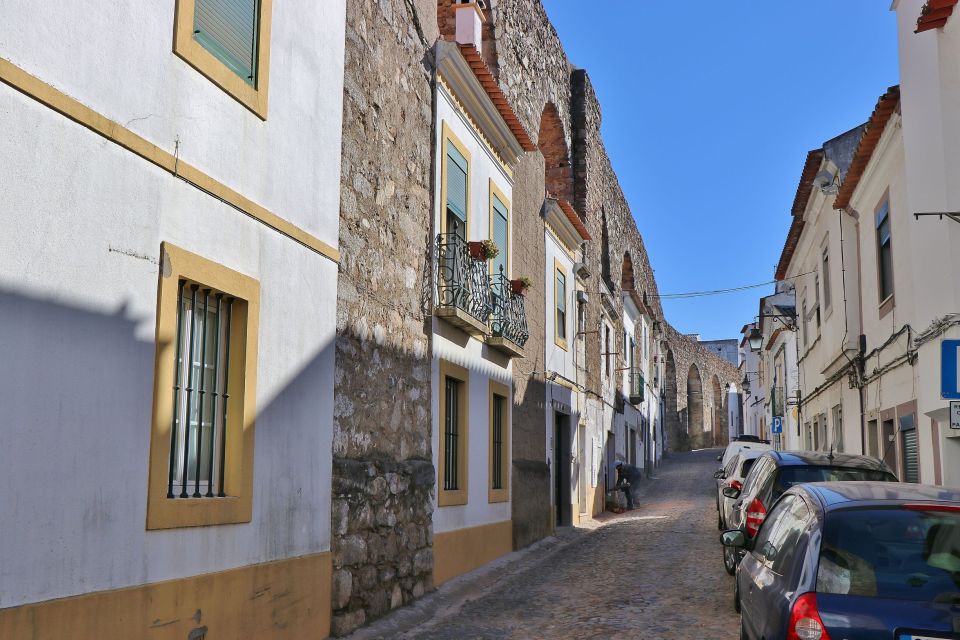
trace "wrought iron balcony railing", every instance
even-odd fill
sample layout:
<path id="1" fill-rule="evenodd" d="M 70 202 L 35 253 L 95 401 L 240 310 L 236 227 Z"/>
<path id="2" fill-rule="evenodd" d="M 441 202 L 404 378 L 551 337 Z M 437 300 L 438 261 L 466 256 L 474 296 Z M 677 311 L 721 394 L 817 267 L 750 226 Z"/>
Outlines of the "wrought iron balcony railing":
<path id="1" fill-rule="evenodd" d="M 491 327 L 493 336 L 505 338 L 522 348 L 525 344 L 529 337 L 529 333 L 525 311 L 525 300 L 524 296 L 513 293 L 511 282 L 503 272 L 502 265 L 499 272 L 491 277 L 492 306 Z"/>
<path id="2" fill-rule="evenodd" d="M 468 242 L 462 238 L 455 225 L 451 232 L 438 234 L 436 241 L 437 259 L 437 314 L 446 317 L 470 332 L 480 335 L 486 334 L 488 330 L 488 320 L 493 308 L 487 261 L 471 259 Z"/>

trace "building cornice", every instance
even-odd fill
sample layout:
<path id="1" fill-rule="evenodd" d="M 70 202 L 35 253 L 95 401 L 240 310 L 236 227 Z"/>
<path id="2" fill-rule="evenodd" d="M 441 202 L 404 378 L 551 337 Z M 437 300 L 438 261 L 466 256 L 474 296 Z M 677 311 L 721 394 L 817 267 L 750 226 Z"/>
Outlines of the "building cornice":
<path id="1" fill-rule="evenodd" d="M 508 165 L 514 165 L 525 151 L 525 142 L 518 139 L 513 129 L 506 120 L 477 75 L 473 67 L 464 56 L 459 45 L 440 39 L 436 45 L 437 71 L 446 86 L 462 105 L 471 119 L 477 126 L 481 134 L 487 138 L 498 155 L 505 160 Z"/>

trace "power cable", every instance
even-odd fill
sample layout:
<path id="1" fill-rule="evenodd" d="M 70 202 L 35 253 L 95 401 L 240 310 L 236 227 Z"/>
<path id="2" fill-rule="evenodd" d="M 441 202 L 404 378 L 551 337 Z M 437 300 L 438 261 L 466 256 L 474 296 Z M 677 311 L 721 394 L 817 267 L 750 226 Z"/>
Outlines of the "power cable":
<path id="1" fill-rule="evenodd" d="M 774 280 L 760 283 L 725 289 L 668 294 L 658 294 L 654 296 L 662 299 L 683 299 L 719 295 L 753 289 L 774 284 L 779 281 Z M 816 273 L 816 271 L 812 271 L 799 274 L 790 278 L 785 278 L 785 280 L 791 280 L 799 277 Z"/>

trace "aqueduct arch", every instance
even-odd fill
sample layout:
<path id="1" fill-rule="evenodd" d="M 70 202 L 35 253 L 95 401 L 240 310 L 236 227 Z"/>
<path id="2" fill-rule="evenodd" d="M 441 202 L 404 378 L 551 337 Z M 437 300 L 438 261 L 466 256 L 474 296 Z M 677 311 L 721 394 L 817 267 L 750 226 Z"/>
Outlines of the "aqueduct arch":
<path id="1" fill-rule="evenodd" d="M 556 106 L 552 102 L 548 102 L 544 107 L 541 118 L 537 144 L 545 160 L 545 186 L 549 195 L 573 203 L 574 197 L 573 172 L 563 124 Z"/>
<path id="2" fill-rule="evenodd" d="M 701 447 L 704 442 L 704 404 L 702 376 L 695 362 L 688 369 L 686 390 L 687 400 L 687 431 L 692 446 Z"/>

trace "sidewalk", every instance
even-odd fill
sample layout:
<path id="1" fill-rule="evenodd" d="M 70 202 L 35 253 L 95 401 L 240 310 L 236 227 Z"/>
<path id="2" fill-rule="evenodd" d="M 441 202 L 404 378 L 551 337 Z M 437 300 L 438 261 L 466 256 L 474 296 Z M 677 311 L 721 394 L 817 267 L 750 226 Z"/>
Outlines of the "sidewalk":
<path id="1" fill-rule="evenodd" d="M 379 640 L 396 639 L 413 630 L 420 632 L 440 624 L 459 613 L 464 605 L 496 591 L 503 584 L 560 554 L 575 544 L 582 542 L 607 525 L 616 523 L 651 519 L 642 515 L 642 507 L 616 515 L 605 511 L 592 518 L 585 518 L 578 525 L 558 528 L 554 534 L 523 549 L 511 553 L 468 573 L 448 581 L 435 590 L 407 606 L 399 608 L 346 636 L 347 640 Z M 636 495 L 638 506 L 657 480 L 657 476 L 645 479 Z"/>

